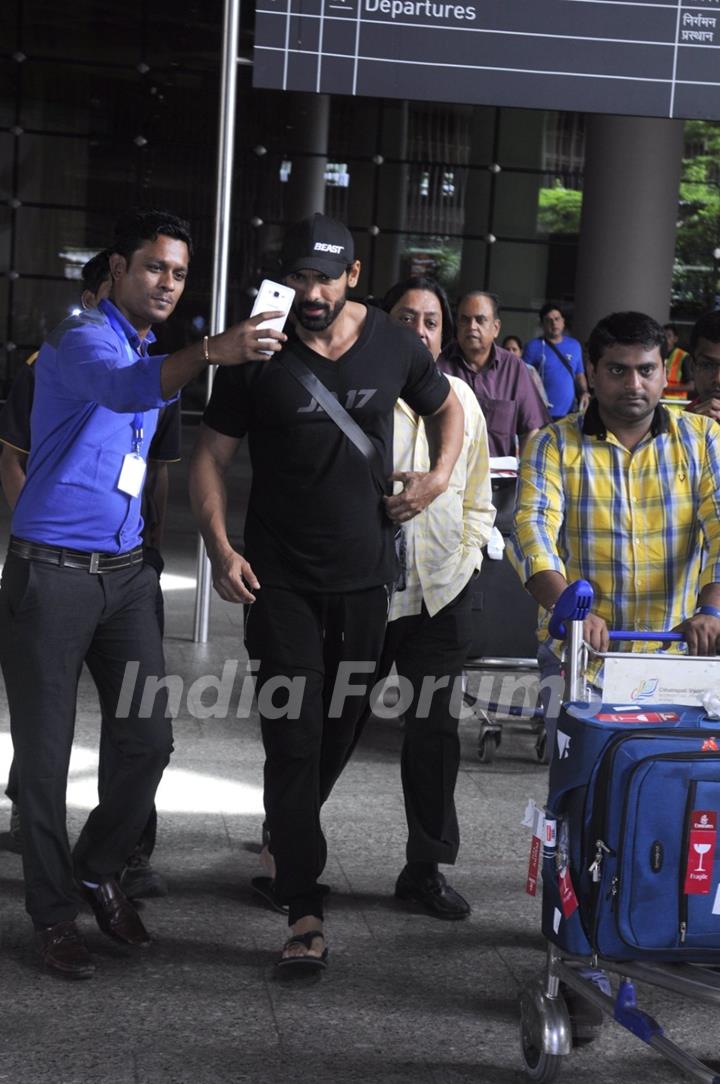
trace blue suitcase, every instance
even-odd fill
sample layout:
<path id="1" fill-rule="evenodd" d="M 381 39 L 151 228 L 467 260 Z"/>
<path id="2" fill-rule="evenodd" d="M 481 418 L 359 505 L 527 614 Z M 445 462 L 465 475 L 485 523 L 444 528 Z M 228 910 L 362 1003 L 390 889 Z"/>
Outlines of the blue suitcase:
<path id="1" fill-rule="evenodd" d="M 720 825 L 720 720 L 710 720 L 702 708 L 671 705 L 629 708 L 567 704 L 557 721 L 560 755 L 552 761 L 547 812 L 551 837 L 543 852 L 543 934 L 565 953 L 584 956 L 595 953 L 608 959 L 720 963 L 720 852 L 717 830 Z M 574 913 L 564 912 L 559 874 L 567 868 L 578 905 Z"/>

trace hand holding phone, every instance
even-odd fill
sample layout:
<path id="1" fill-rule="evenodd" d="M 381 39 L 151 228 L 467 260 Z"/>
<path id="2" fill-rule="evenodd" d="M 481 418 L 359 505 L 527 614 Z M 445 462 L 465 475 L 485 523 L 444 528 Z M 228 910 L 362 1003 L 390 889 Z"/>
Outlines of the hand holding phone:
<path id="1" fill-rule="evenodd" d="M 267 327 L 278 331 L 282 331 L 293 302 L 295 291 L 291 287 L 266 279 L 261 284 L 252 309 L 251 318 L 265 312 L 279 312 L 283 315 L 276 316 L 257 325 L 259 329 Z M 261 351 L 270 355 L 270 351 Z"/>

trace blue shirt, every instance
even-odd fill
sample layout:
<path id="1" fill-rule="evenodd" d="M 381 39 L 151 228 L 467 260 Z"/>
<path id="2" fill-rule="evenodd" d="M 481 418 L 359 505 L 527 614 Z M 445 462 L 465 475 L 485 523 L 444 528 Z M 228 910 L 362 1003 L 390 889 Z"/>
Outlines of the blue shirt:
<path id="1" fill-rule="evenodd" d="M 563 417 L 571 411 L 575 394 L 575 378 L 584 372 L 581 344 L 575 339 L 564 335 L 559 342 L 554 344 L 567 361 L 572 371 L 572 375 L 543 338 L 536 338 L 529 341 L 523 352 L 524 361 L 538 370 L 549 401 L 549 411 L 553 420 Z"/>
<path id="2" fill-rule="evenodd" d="M 97 308 L 66 319 L 51 334 L 40 350 L 35 366 L 35 391 L 31 419 L 32 442 L 25 481 L 12 517 L 12 532 L 18 538 L 69 548 L 115 554 L 128 551 L 141 543 L 141 496 L 134 498 L 116 488 L 125 454 L 133 451 L 136 413 L 143 414 L 143 441 L 139 451 L 145 459 L 157 422 L 158 409 L 165 405 L 160 386 L 160 371 L 165 355 L 147 356 L 147 345 L 155 339 L 151 332 L 143 340 L 112 303 L 104 299 Z"/>

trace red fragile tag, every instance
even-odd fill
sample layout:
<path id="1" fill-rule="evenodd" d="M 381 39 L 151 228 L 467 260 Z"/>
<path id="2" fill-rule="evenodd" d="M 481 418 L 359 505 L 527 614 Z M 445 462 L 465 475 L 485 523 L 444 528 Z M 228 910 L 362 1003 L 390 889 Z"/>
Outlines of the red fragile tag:
<path id="1" fill-rule="evenodd" d="M 708 894 L 711 888 L 717 831 L 717 813 L 713 811 L 692 811 L 690 815 L 690 828 L 684 888 L 684 894 Z"/>
<path id="2" fill-rule="evenodd" d="M 678 721 L 679 717 L 678 713 L 668 712 L 627 712 L 619 713 L 599 713 L 596 717 L 599 721 L 603 721 L 621 723 L 661 723 Z"/>
<path id="3" fill-rule="evenodd" d="M 533 835 L 531 844 L 526 889 L 528 895 L 535 896 L 537 891 L 537 887 L 539 863 L 541 848 L 541 839 L 537 836 Z"/>
<path id="4" fill-rule="evenodd" d="M 563 916 L 567 919 L 577 910 L 578 906 L 577 898 L 571 880 L 569 868 L 565 867 L 558 875 L 558 883 L 560 894 Z"/>
<path id="5" fill-rule="evenodd" d="M 715 737 L 711 737 L 704 741 L 701 747 L 701 751 L 718 751 L 720 747 L 719 747 Z"/>

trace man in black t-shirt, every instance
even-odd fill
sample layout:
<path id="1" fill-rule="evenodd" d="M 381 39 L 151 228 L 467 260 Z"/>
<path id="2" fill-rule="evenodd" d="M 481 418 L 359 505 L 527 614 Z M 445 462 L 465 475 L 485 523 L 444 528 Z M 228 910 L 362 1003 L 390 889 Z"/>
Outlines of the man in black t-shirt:
<path id="1" fill-rule="evenodd" d="M 318 213 L 287 232 L 281 256 L 283 280 L 296 291 L 292 328 L 285 347 L 266 362 L 243 364 L 230 376 L 219 372 L 190 467 L 191 500 L 208 548 L 216 591 L 226 600 L 247 604 L 246 643 L 250 657 L 260 661 L 257 689 L 266 757 L 264 798 L 278 901 L 288 905 L 292 935 L 279 962 L 282 967 L 317 969 L 326 965 L 322 890 L 317 881 L 327 859 L 319 809 L 338 777 L 371 688 L 383 640 L 388 601 L 387 587 L 395 578 L 394 525 L 411 519 L 445 489 L 463 440 L 463 410 L 419 338 L 377 310 L 346 299 L 347 289 L 356 286 L 360 270 L 349 231 L 340 223 Z M 400 494 L 383 496 L 370 465 L 284 364 L 287 357 L 298 358 L 341 403 L 373 444 L 387 476 L 403 484 Z M 400 396 L 424 417 L 433 454 L 431 471 L 392 473 L 392 421 L 394 404 Z M 242 437 L 248 433 L 253 475 L 245 532 L 245 557 L 233 550 L 226 533 L 224 475 Z M 270 690 L 283 690 L 274 702 Z"/>

